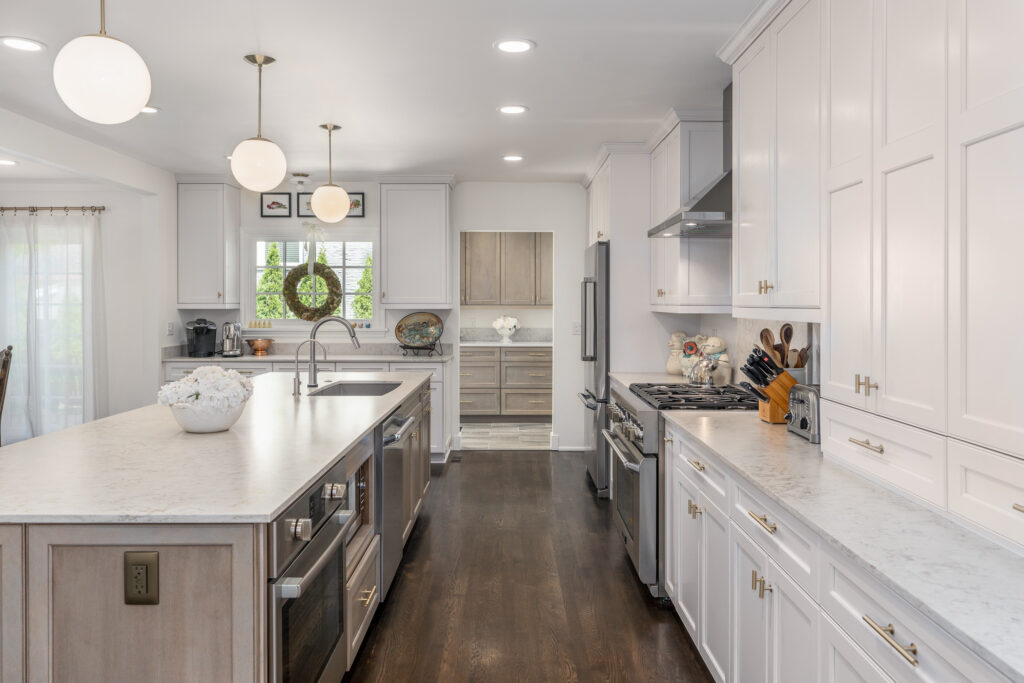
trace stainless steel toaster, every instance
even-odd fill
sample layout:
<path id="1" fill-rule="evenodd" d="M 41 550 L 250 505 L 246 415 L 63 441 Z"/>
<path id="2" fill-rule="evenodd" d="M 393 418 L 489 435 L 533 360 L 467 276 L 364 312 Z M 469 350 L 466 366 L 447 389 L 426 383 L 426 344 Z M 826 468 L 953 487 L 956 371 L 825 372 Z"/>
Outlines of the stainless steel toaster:
<path id="1" fill-rule="evenodd" d="M 785 416 L 788 431 L 795 433 L 815 444 L 820 443 L 819 394 L 819 385 L 810 385 L 798 384 L 791 387 L 789 394 L 789 411 Z"/>

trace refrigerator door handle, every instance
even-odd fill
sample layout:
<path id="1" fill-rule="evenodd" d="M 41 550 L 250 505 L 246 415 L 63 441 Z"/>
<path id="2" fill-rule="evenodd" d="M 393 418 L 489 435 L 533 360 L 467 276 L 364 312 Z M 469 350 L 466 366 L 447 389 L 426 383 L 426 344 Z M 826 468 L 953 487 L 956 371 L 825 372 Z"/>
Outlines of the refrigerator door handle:
<path id="1" fill-rule="evenodd" d="M 581 283 L 581 315 L 582 319 L 581 330 L 581 360 L 586 361 L 596 361 L 596 342 L 595 335 L 591 334 L 592 328 L 596 323 L 596 316 L 590 316 L 590 301 L 588 298 L 588 286 L 593 287 L 596 291 L 596 282 L 589 278 L 585 278 Z M 594 304 L 596 307 L 596 300 Z"/>

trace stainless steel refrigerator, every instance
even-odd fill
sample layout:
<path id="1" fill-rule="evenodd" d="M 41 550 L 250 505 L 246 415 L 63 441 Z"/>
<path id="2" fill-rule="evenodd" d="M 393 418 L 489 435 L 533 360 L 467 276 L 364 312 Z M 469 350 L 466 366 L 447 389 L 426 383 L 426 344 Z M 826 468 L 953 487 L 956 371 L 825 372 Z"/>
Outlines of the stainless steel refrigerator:
<path id="1" fill-rule="evenodd" d="M 607 428 L 609 349 L 609 243 L 600 241 L 586 248 L 585 255 L 584 277 L 581 286 L 581 358 L 584 362 L 585 388 L 578 395 L 586 409 L 584 431 L 586 448 L 585 453 L 588 474 L 597 490 L 598 496 L 604 498 L 610 497 L 609 479 L 610 455 L 606 441 L 602 437 L 601 430 Z"/>

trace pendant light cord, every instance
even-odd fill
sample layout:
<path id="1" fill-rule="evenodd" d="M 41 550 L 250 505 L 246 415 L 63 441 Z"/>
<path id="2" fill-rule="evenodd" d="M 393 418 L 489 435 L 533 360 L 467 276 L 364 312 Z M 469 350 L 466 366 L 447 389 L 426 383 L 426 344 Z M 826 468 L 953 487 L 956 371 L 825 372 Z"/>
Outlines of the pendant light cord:
<path id="1" fill-rule="evenodd" d="M 100 28 L 99 35 L 106 35 L 105 22 L 105 0 L 100 0 Z"/>
<path id="2" fill-rule="evenodd" d="M 262 74 L 263 63 L 261 58 L 257 63 L 258 71 L 258 121 L 257 140 L 262 138 Z"/>

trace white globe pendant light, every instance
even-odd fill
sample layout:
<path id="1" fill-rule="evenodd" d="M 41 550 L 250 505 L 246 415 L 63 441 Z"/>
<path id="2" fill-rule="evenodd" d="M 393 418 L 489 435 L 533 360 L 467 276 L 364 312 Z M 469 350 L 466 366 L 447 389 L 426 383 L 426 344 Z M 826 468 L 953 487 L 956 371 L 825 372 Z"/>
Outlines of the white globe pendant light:
<path id="1" fill-rule="evenodd" d="M 244 140 L 237 145 L 230 156 L 232 174 L 243 187 L 254 192 L 266 192 L 274 189 L 282 182 L 286 173 L 286 159 L 280 147 L 271 141 L 262 137 L 262 66 L 271 64 L 276 60 L 268 55 L 246 55 L 245 60 L 258 67 L 258 113 L 257 136 Z"/>
<path id="2" fill-rule="evenodd" d="M 318 219 L 327 223 L 338 223 L 347 216 L 350 209 L 350 199 L 348 193 L 340 186 L 333 184 L 332 131 L 341 127 L 328 123 L 320 126 L 328 131 L 329 139 L 329 178 L 327 184 L 319 186 L 314 192 L 310 201 L 310 205 L 313 212 Z"/>
<path id="3" fill-rule="evenodd" d="M 119 124 L 134 118 L 148 102 L 151 91 L 151 78 L 144 60 L 131 46 L 106 34 L 105 25 L 105 1 L 100 0 L 100 30 L 98 34 L 81 36 L 70 41 L 59 52 L 53 65 L 53 81 L 58 94 L 71 111 L 85 119 L 100 124 Z"/>

